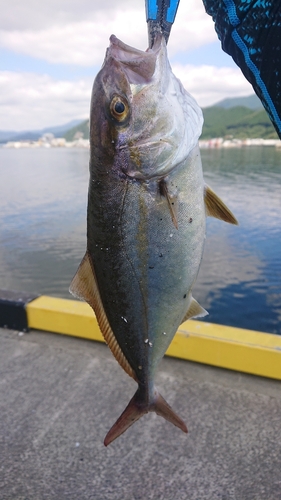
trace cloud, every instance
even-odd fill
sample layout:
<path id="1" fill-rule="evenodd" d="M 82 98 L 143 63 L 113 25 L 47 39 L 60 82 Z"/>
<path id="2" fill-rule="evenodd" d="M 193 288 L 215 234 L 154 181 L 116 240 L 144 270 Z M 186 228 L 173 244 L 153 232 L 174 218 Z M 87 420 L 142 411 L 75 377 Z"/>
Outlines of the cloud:
<path id="1" fill-rule="evenodd" d="M 93 78 L 85 78 L 73 81 L 52 78 L 47 75 L 41 75 L 29 73 L 6 72 L 0 72 L 0 130 L 22 130 L 40 128 L 52 125 L 58 125 L 77 118 L 88 118 L 89 112 L 91 90 L 93 82 Z M 219 101 L 225 97 L 246 95 L 251 93 L 251 86 L 245 79 L 238 68 L 218 68 L 211 66 L 198 67 L 189 65 L 183 66 L 176 64 L 173 69 L 177 77 L 181 80 L 185 87 L 196 99 L 200 106 L 204 107 Z"/>
<path id="2" fill-rule="evenodd" d="M 114 17 L 117 11 L 125 11 L 132 7 L 132 2 L 129 0 L 104 0 L 101 2 L 98 0 L 50 0 L 43 2 L 38 2 L 38 0 L 10 0 L 5 5 L 1 12 L 0 23 L 0 29 L 9 31 L 18 30 L 26 31 L 31 30 L 39 31 L 46 28 L 56 25 L 63 25 L 77 21 L 94 20 L 96 15 L 102 11 L 106 14 L 107 18 Z M 144 10 L 144 0 L 134 0 L 133 5 L 138 9 Z"/>
<path id="3" fill-rule="evenodd" d="M 71 2 L 67 11 L 65 7 L 65 3 L 61 0 L 58 6 L 53 1 L 43 3 L 39 10 L 31 0 L 27 3 L 19 4 L 18 8 L 23 9 L 22 5 L 27 5 L 23 15 L 26 21 L 23 26 L 17 17 L 14 22 L 11 15 L 6 13 L 6 23 L 0 23 L 0 46 L 18 53 L 45 60 L 51 63 L 74 64 L 80 66 L 100 65 L 103 59 L 109 36 L 113 33 L 127 43 L 144 50 L 147 46 L 147 31 L 144 2 L 138 1 L 134 3 L 125 1 L 116 3 L 108 0 L 97 6 L 85 0 L 81 5 L 76 1 Z M 179 52 L 186 52 L 216 40 L 216 36 L 211 18 L 205 13 L 202 2 L 197 0 L 190 0 L 186 2 L 181 2 L 169 43 L 169 53 L 172 57 Z M 31 16 L 32 6 L 34 11 Z M 38 23 L 33 22 L 36 18 Z"/>
<path id="4" fill-rule="evenodd" d="M 88 117 L 92 79 L 78 76 L 82 67 L 90 67 L 93 74 L 98 70 L 104 58 L 106 48 L 109 44 L 109 36 L 113 33 L 127 43 L 141 49 L 147 48 L 147 30 L 144 5 L 144 0 L 117 0 L 102 0 L 49 0 L 43 3 L 36 0 L 10 0 L 1 14 L 0 25 L 0 46 L 9 51 L 12 59 L 14 53 L 26 55 L 34 59 L 34 73 L 20 73 L 9 71 L 0 73 L 0 129 L 29 129 L 61 124 L 71 119 Z M 186 88 L 198 101 L 201 106 L 207 106 L 225 97 L 245 95 L 253 91 L 238 69 L 232 68 L 216 68 L 212 66 L 198 66 L 173 64 L 174 72 L 182 81 Z M 205 13 L 202 0 L 181 0 L 169 42 L 168 49 L 171 60 L 177 61 L 177 54 L 181 54 L 180 61 L 184 60 L 184 54 L 199 47 L 203 47 L 216 40 L 216 35 L 211 17 Z M 39 59 L 54 65 L 73 65 L 76 82 L 36 73 L 36 62 Z"/>
<path id="5" fill-rule="evenodd" d="M 40 129 L 47 126 L 57 125 L 65 123 L 73 119 L 80 118 L 87 118 L 89 114 L 90 98 L 91 93 L 92 81 L 83 79 L 77 81 L 57 80 L 53 79 L 47 75 L 40 75 L 29 73 L 0 72 L 0 129 L 5 130 L 23 130 Z"/>
<path id="6" fill-rule="evenodd" d="M 5 48 L 13 51 L 19 53 L 45 60 L 51 63 L 73 64 L 79 66 L 84 66 L 101 65 L 104 57 L 106 48 L 109 44 L 109 36 L 113 33 L 119 36 L 126 30 L 126 36 L 127 40 L 141 44 L 146 47 L 146 40 L 147 36 L 145 30 L 141 29 L 142 25 L 138 24 L 135 26 L 131 23 L 132 15 L 136 11 L 127 11 L 123 13 L 118 13 L 114 19 L 107 19 L 105 13 L 98 13 L 95 22 L 90 21 L 72 22 L 61 26 L 59 25 L 49 27 L 39 31 L 33 30 L 17 31 L 4 31 L 0 32 L 0 45 Z M 145 18 L 143 14 L 143 24 L 145 25 Z M 138 12 L 138 19 L 141 14 Z"/>
<path id="7" fill-rule="evenodd" d="M 173 26 L 169 42 L 168 49 L 171 56 L 179 52 L 188 52 L 194 49 L 205 45 L 214 42 L 217 38 L 212 19 L 205 11 L 202 0 L 182 0 L 179 5 L 175 22 Z"/>
<path id="8" fill-rule="evenodd" d="M 184 86 L 195 98 L 201 107 L 206 107 L 215 103 L 227 97 L 235 97 L 244 96 L 253 93 L 252 87 L 248 81 L 245 78 L 239 68 L 234 68 L 224 67 L 220 68 L 206 65 L 200 66 L 174 64 L 172 66 L 174 74 L 180 79 Z"/>

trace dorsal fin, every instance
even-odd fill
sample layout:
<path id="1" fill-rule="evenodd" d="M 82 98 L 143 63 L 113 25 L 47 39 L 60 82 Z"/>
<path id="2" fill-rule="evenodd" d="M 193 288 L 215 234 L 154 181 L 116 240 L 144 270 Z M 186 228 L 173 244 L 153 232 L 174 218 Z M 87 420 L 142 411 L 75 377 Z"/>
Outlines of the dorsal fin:
<path id="1" fill-rule="evenodd" d="M 206 211 L 206 216 L 211 216 L 232 224 L 238 225 L 238 222 L 233 214 L 223 202 L 208 185 L 205 185 L 204 196 L 205 205 Z"/>
<path id="2" fill-rule="evenodd" d="M 131 367 L 123 353 L 111 328 L 104 310 L 99 291 L 94 269 L 87 251 L 71 283 L 69 290 L 74 296 L 87 302 L 93 309 L 96 315 L 99 326 L 106 342 L 110 348 L 114 356 L 120 365 L 125 371 L 126 373 L 137 381 L 136 375 L 134 371 Z"/>
<path id="3" fill-rule="evenodd" d="M 203 317 L 209 314 L 208 313 L 193 297 L 191 297 L 191 301 L 188 310 L 183 319 L 182 322 L 186 321 L 191 318 L 194 318 Z"/>

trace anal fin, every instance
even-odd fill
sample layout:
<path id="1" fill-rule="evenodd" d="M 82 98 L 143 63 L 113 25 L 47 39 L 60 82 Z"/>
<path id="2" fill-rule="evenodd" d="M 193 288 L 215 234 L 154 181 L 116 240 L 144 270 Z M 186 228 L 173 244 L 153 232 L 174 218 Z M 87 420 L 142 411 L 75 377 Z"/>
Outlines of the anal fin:
<path id="1" fill-rule="evenodd" d="M 186 321 L 191 318 L 197 318 L 204 317 L 209 314 L 208 313 L 193 297 L 191 297 L 191 301 L 188 310 L 183 319 L 182 322 Z"/>
<path id="2" fill-rule="evenodd" d="M 137 381 L 136 375 L 134 371 L 131 367 L 123 353 L 111 328 L 106 314 L 104 310 L 98 286 L 94 269 L 88 252 L 87 251 L 71 283 L 69 290 L 74 296 L 82 300 L 84 300 L 93 308 L 101 331 L 105 340 L 119 364 L 124 369 L 126 373 Z"/>
<path id="3" fill-rule="evenodd" d="M 233 214 L 224 203 L 208 185 L 205 185 L 204 196 L 205 205 L 206 211 L 206 216 L 211 216 L 232 224 L 238 225 L 238 221 Z"/>

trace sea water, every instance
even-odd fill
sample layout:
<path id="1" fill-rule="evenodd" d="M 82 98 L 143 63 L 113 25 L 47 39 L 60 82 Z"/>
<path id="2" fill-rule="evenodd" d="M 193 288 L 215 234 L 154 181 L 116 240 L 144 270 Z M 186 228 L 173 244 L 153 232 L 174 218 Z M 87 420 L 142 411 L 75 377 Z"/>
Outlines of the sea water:
<path id="1" fill-rule="evenodd" d="M 205 180 L 234 213 L 239 222 L 239 226 L 233 226 L 212 218 L 207 220 L 207 235 L 203 259 L 198 278 L 192 294 L 209 313 L 206 321 L 273 333 L 281 334 L 281 152 L 272 147 L 246 147 L 231 149 L 210 149 L 201 151 Z M 47 149 L 10 149 L 0 148 L 0 288 L 31 292 L 72 299 L 67 289 L 86 249 L 86 219 L 89 151 L 84 149 L 51 148 Z"/>

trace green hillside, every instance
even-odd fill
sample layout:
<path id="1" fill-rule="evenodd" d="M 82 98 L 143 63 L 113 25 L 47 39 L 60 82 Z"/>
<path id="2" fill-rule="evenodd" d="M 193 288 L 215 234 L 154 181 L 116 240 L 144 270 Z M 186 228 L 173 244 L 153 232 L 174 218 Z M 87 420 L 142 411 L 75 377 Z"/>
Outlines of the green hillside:
<path id="1" fill-rule="evenodd" d="M 255 138 L 274 139 L 278 139 L 277 134 L 265 110 L 263 109 L 253 109 L 243 106 L 237 106 L 229 108 L 224 108 L 217 105 L 203 109 L 204 123 L 201 139 L 209 139 L 219 137 L 232 137 L 238 139 Z M 89 120 L 87 120 L 69 130 L 65 135 L 66 141 L 72 141 L 80 136 L 88 140 L 89 136 Z"/>
<path id="2" fill-rule="evenodd" d="M 263 109 L 263 106 L 260 100 L 255 93 L 250 95 L 241 97 L 230 98 L 226 98 L 220 101 L 213 105 L 214 106 L 223 108 L 227 109 L 232 108 L 237 106 L 241 106 L 254 110 Z"/>
<path id="3" fill-rule="evenodd" d="M 217 137 L 227 137 L 231 136 L 237 139 L 253 138 L 278 139 L 277 134 L 265 110 L 263 109 L 253 110 L 242 106 L 238 106 L 227 109 L 215 106 L 203 108 L 204 122 L 203 130 L 201 138 L 206 139 Z"/>
<path id="4" fill-rule="evenodd" d="M 64 136 L 67 141 L 71 142 L 76 139 L 81 138 L 85 139 L 89 139 L 89 120 L 85 120 L 85 121 L 67 131 Z"/>

